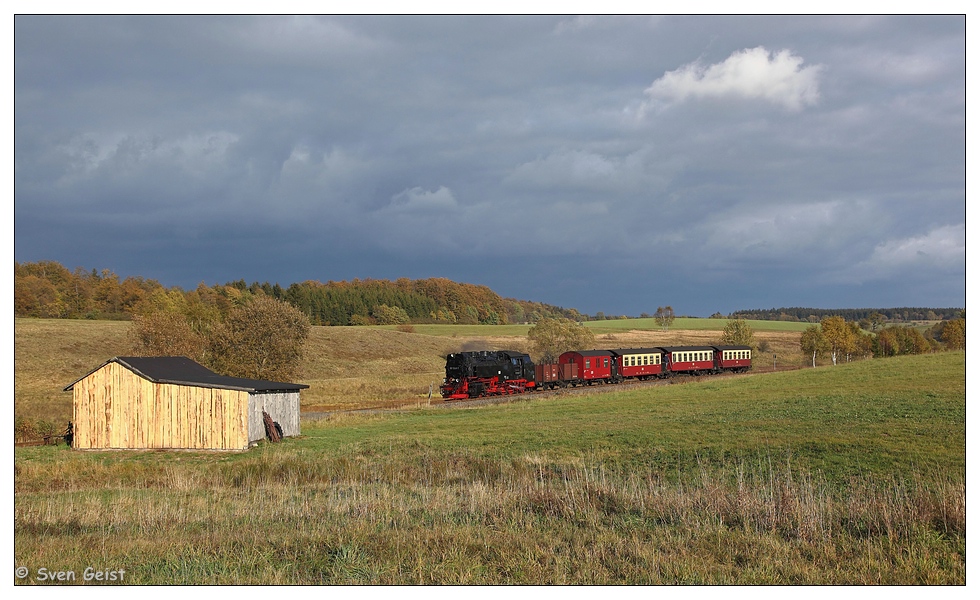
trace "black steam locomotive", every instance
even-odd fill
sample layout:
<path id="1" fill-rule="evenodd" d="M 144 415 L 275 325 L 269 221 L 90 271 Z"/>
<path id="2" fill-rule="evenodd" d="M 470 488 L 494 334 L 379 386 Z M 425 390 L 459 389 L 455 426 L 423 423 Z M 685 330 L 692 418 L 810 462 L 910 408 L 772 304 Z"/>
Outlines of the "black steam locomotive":
<path id="1" fill-rule="evenodd" d="M 527 354 L 511 351 L 475 351 L 455 353 L 447 356 L 446 367 L 446 377 L 441 390 L 443 397 L 452 399 L 473 398 L 484 396 L 520 393 L 533 389 L 535 381 L 535 366 Z"/>

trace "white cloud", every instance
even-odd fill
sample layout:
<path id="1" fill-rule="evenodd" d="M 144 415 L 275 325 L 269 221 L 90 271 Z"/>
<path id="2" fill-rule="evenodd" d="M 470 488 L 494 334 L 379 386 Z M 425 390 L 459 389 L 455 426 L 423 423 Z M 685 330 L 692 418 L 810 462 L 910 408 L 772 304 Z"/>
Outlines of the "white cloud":
<path id="1" fill-rule="evenodd" d="M 650 194 L 663 189 L 676 167 L 674 160 L 664 160 L 652 145 L 646 145 L 628 154 L 611 156 L 587 150 L 559 149 L 543 157 L 522 163 L 504 178 L 503 183 L 508 188 L 555 192 L 561 194 L 601 194 L 605 197 L 614 194 Z"/>
<path id="2" fill-rule="evenodd" d="M 554 34 L 559 35 L 565 33 L 578 31 L 589 28 L 595 25 L 597 21 L 597 17 L 588 15 L 580 15 L 569 19 L 563 20 L 556 24 L 553 31 Z"/>
<path id="3" fill-rule="evenodd" d="M 593 187 L 613 177 L 619 168 L 613 161 L 595 153 L 579 150 L 562 150 L 544 157 L 521 164 L 507 177 L 506 182 L 536 188 L 540 187 L 551 188 L 555 186 L 564 187 Z"/>
<path id="4" fill-rule="evenodd" d="M 824 67 L 817 65 L 802 67 L 803 59 L 785 49 L 773 53 L 761 46 L 736 52 L 723 62 L 705 66 L 697 61 L 668 72 L 644 91 L 652 100 L 674 103 L 691 98 L 735 98 L 758 99 L 780 105 L 789 110 L 799 111 L 806 105 L 815 104 L 819 98 L 818 76 Z"/>
<path id="5" fill-rule="evenodd" d="M 347 56 L 377 49 L 377 42 L 359 34 L 335 19 L 309 16 L 281 16 L 258 19 L 243 19 L 221 20 L 215 26 L 215 31 L 224 33 L 226 43 L 233 49 L 247 55 L 265 59 L 299 61 L 333 60 L 336 55 Z"/>
<path id="6" fill-rule="evenodd" d="M 913 275 L 924 272 L 963 272 L 965 268 L 966 253 L 965 242 L 965 223 L 938 227 L 920 235 L 904 238 L 888 240 L 876 246 L 871 256 L 843 274 L 843 280 L 859 281 L 888 279 L 906 273 Z"/>
<path id="7" fill-rule="evenodd" d="M 392 197 L 389 208 L 403 213 L 426 213 L 451 210 L 457 208 L 457 202 L 451 190 L 443 185 L 434 191 L 429 191 L 417 186 L 400 192 Z"/>
<path id="8" fill-rule="evenodd" d="M 703 236 L 709 255 L 719 262 L 763 261 L 771 264 L 778 263 L 806 264 L 836 262 L 841 247 L 853 244 L 867 229 L 862 230 L 860 223 L 866 222 L 866 216 L 870 211 L 869 203 L 855 200 L 847 202 L 832 200 L 812 203 L 759 206 L 739 205 L 735 209 L 708 218 L 703 227 Z"/>

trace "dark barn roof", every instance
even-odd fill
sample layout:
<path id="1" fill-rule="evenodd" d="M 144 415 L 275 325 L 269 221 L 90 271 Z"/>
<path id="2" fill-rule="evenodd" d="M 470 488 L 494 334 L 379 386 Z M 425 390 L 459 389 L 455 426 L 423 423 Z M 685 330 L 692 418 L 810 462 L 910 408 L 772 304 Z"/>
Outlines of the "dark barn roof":
<path id="1" fill-rule="evenodd" d="M 210 388 L 231 389 L 252 392 L 291 392 L 309 388 L 309 385 L 224 376 L 214 373 L 202 365 L 186 357 L 166 356 L 162 357 L 114 357 L 67 386 L 63 391 L 70 391 L 76 383 L 112 362 L 118 363 L 153 383 L 165 383 Z"/>

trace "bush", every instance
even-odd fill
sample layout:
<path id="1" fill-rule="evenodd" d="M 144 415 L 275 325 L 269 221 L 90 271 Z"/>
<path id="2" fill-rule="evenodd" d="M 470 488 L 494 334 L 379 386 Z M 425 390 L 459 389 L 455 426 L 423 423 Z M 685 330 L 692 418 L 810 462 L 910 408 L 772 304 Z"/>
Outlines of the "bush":
<path id="1" fill-rule="evenodd" d="M 257 297 L 249 303 L 233 308 L 224 321 L 213 328 L 209 341 L 209 367 L 221 374 L 233 376 L 278 381 L 289 381 L 297 376 L 304 346 L 311 327 L 307 316 L 300 310 L 284 302 L 267 297 Z"/>
<path id="2" fill-rule="evenodd" d="M 15 421 L 14 434 L 15 432 L 15 440 L 21 442 L 39 439 L 41 437 L 37 425 L 33 419 L 22 417 L 17 417 Z"/>

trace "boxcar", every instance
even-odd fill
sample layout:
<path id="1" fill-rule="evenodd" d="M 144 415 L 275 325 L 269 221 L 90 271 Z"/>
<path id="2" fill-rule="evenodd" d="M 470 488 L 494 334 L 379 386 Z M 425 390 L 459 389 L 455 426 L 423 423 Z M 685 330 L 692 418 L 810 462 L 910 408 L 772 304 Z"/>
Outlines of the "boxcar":
<path id="1" fill-rule="evenodd" d="M 613 352 L 606 350 L 590 350 L 588 351 L 571 351 L 563 353 L 559 358 L 559 366 L 573 364 L 577 366 L 578 378 L 567 382 L 565 384 L 578 385 L 582 384 L 607 383 L 619 379 L 618 368 Z"/>

